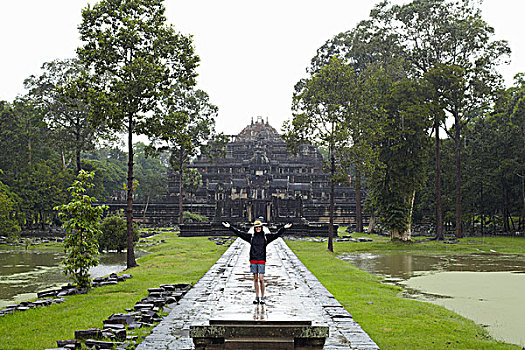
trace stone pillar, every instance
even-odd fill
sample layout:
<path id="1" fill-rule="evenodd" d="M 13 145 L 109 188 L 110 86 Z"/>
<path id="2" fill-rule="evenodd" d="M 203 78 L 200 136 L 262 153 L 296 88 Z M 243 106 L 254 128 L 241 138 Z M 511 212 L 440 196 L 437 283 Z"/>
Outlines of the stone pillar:
<path id="1" fill-rule="evenodd" d="M 247 203 L 246 208 L 247 214 L 247 218 L 248 222 L 252 222 L 253 220 L 252 207 L 252 203 Z"/>

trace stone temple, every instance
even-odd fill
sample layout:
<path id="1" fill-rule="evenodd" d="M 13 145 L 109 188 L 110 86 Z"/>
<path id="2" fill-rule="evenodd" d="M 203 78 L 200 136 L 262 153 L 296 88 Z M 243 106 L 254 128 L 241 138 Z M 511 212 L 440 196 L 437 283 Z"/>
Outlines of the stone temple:
<path id="1" fill-rule="evenodd" d="M 238 134 L 230 137 L 225 157 L 211 161 L 205 157 L 197 158 L 190 167 L 197 169 L 202 176 L 203 185 L 193 194 L 184 196 L 184 210 L 204 215 L 213 223 L 228 221 L 237 224 L 249 223 L 258 218 L 262 218 L 266 223 L 279 224 L 290 222 L 297 224 L 310 224 L 319 223 L 324 227 L 329 221 L 329 196 L 330 186 L 329 175 L 322 170 L 322 155 L 314 145 L 304 145 L 296 156 L 287 151 L 286 145 L 278 132 L 261 117 L 257 117 Z M 347 185 L 335 186 L 335 224 L 351 224 L 355 222 L 355 193 L 349 181 Z M 172 174 L 169 183 L 170 198 L 176 203 L 178 202 L 178 177 Z"/>

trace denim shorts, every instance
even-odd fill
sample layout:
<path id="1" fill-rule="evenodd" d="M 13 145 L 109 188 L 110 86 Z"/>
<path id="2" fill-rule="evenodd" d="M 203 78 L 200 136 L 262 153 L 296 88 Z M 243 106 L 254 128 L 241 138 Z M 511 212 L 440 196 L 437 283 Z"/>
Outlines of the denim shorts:
<path id="1" fill-rule="evenodd" d="M 263 264 L 252 264 L 254 263 L 250 264 L 250 271 L 251 273 L 264 274 L 265 272 L 265 265 Z"/>

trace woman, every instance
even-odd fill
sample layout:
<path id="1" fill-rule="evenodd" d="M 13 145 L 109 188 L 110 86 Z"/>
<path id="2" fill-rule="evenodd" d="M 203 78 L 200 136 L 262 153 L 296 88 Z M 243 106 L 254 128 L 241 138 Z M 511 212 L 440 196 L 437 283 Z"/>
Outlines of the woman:
<path id="1" fill-rule="evenodd" d="M 253 303 L 256 304 L 265 304 L 265 299 L 264 295 L 265 291 L 264 280 L 266 257 L 266 246 L 273 241 L 281 236 L 287 228 L 288 229 L 293 225 L 289 223 L 280 228 L 276 234 L 269 233 L 265 234 L 263 230 L 263 223 L 259 220 L 254 221 L 254 235 L 241 231 L 231 225 L 227 222 L 222 222 L 223 226 L 229 229 L 242 239 L 249 243 L 250 243 L 250 272 L 253 273 L 256 297 Z"/>

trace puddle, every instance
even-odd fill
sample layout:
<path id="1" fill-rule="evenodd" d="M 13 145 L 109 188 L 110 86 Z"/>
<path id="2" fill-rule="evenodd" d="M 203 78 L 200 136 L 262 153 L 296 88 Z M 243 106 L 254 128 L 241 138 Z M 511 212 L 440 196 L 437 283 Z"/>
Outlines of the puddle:
<path id="1" fill-rule="evenodd" d="M 62 273 L 63 269 L 61 262 L 66 254 L 59 252 L 54 252 L 33 250 L 11 249 L 0 249 L 0 308 L 10 305 L 20 303 L 21 301 L 33 299 L 37 297 L 36 292 L 59 287 L 71 281 Z M 119 272 L 125 270 L 126 266 L 126 254 L 108 253 L 99 256 L 99 265 L 89 270 L 92 278 L 104 276 L 114 272 Z"/>
<path id="2" fill-rule="evenodd" d="M 385 277 L 385 282 L 404 286 L 403 296 L 441 305 L 484 326 L 492 336 L 503 341 L 525 346 L 525 292 L 525 256 L 505 254 L 443 255 L 438 256 L 402 254 L 376 254 L 366 253 L 338 257 L 344 260 L 349 261 L 357 267 L 367 272 Z"/>

